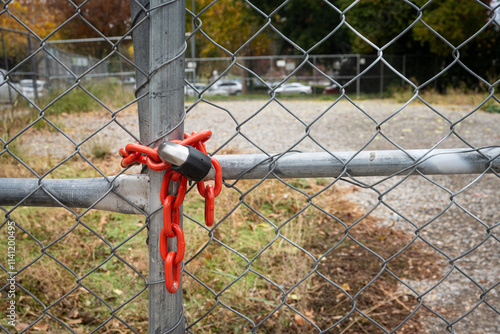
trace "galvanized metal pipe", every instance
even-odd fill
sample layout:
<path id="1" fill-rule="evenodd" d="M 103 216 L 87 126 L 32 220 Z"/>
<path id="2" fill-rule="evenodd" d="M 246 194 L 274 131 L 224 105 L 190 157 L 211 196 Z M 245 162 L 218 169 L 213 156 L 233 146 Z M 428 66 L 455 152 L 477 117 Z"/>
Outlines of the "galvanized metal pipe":
<path id="1" fill-rule="evenodd" d="M 482 173 L 489 167 L 489 160 L 496 158 L 492 162 L 493 169 L 500 173 L 500 156 L 500 148 L 481 149 L 481 153 L 467 149 L 434 150 L 430 152 L 426 150 L 388 151 L 337 152 L 329 153 L 325 152 L 317 153 L 290 153 L 282 156 L 276 155 L 272 158 L 264 154 L 236 155 L 226 155 L 216 156 L 221 165 L 224 180 L 245 179 L 260 179 L 264 177 L 272 170 L 278 176 L 282 178 L 302 178 L 337 177 L 343 173 L 354 177 L 373 176 L 388 176 L 398 173 L 405 175 L 415 167 L 421 172 L 426 175 L 465 174 L 475 174 Z M 273 177 L 272 173 L 269 177 Z"/>
<path id="2" fill-rule="evenodd" d="M 44 179 L 40 181 L 36 179 L 27 179 L 5 178 L 0 179 L 0 206 L 33 206 L 58 207 L 62 205 L 72 208 L 88 208 L 92 206 L 96 209 L 131 214 L 139 214 L 147 209 L 147 202 L 149 187 L 149 177 L 145 175 L 122 175 L 115 178 L 111 184 L 105 178 L 77 179 Z"/>
<path id="3" fill-rule="evenodd" d="M 165 141 L 183 138 L 184 102 L 184 86 L 185 68 L 184 64 L 185 38 L 185 0 L 150 0 L 149 60 L 149 109 L 139 109 L 139 115 L 140 139 L 143 144 L 150 144 L 154 147 L 158 146 Z M 162 181 L 164 172 L 147 171 L 150 177 L 149 206 L 149 279 L 152 283 L 149 288 L 149 333 L 184 333 L 182 283 L 175 294 L 168 293 L 163 282 L 164 278 L 164 264 L 160 254 L 159 243 L 161 230 L 163 226 L 163 218 L 160 199 L 160 185 Z M 168 241 L 168 251 L 177 250 L 175 237 Z M 172 181 L 170 192 L 174 191 Z"/>
<path id="4" fill-rule="evenodd" d="M 268 177 L 295 178 L 337 177 L 343 173 L 346 177 L 385 176 L 396 174 L 406 175 L 417 170 L 426 175 L 478 174 L 488 170 L 500 173 L 500 148 L 487 148 L 478 152 L 465 149 L 435 150 L 428 154 L 428 150 L 387 151 L 346 152 L 326 153 L 291 153 L 272 159 L 263 154 L 237 155 L 223 155 L 215 156 L 221 164 L 224 180 L 247 179 L 260 179 L 268 175 Z M 141 213 L 126 201 L 147 212 L 153 212 L 148 207 L 155 199 L 147 195 L 151 191 L 158 194 L 161 181 L 160 173 L 155 182 L 149 183 L 148 175 L 122 175 L 113 182 L 113 192 L 109 192 L 111 186 L 105 178 L 85 179 L 45 179 L 40 182 L 44 188 L 61 203 L 71 208 L 87 208 L 99 201 L 94 208 L 104 210 L 126 213 Z M 38 179 L 0 179 L 0 206 L 13 206 L 19 203 L 24 206 L 60 206 L 47 192 L 39 188 Z M 160 201 L 152 203 L 157 210 Z M 125 197 L 127 201 L 122 200 L 120 196 Z M 160 196 L 155 196 L 157 201 Z M 100 200 L 108 192 L 108 195 Z M 270 174 L 271 169 L 274 174 Z"/>

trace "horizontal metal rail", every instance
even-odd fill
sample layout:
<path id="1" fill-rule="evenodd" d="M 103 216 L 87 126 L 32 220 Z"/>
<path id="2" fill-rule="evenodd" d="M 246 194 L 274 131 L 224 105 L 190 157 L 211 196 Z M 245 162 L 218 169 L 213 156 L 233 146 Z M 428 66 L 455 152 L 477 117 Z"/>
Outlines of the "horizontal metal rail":
<path id="1" fill-rule="evenodd" d="M 115 36 L 111 37 L 105 37 L 90 38 L 74 39 L 52 40 L 45 41 L 49 44 L 59 44 L 78 43 L 99 42 L 111 41 L 128 40 L 132 40 L 132 36 L 124 36 L 122 37 L 118 36 Z"/>
<path id="2" fill-rule="evenodd" d="M 478 150 L 464 149 L 421 150 L 391 151 L 370 151 L 329 153 L 325 152 L 317 153 L 289 153 L 282 156 L 278 155 L 268 156 L 264 154 L 236 155 L 215 156 L 221 164 L 224 179 L 228 180 L 241 179 L 260 179 L 264 177 L 273 169 L 274 174 L 281 178 L 300 178 L 337 177 L 345 173 L 345 176 L 361 177 L 370 176 L 388 176 L 399 173 L 405 175 L 416 169 L 426 175 L 461 174 L 479 174 L 487 170 L 491 164 L 493 170 L 500 172 L 500 148 L 495 147 Z"/>
<path id="3" fill-rule="evenodd" d="M 421 173 L 425 175 L 476 174 L 494 171 L 500 173 L 500 148 L 495 147 L 478 150 L 464 149 L 437 150 L 379 151 L 328 153 L 292 153 L 270 156 L 264 154 L 224 155 L 215 156 L 221 164 L 224 180 L 249 179 L 261 179 L 265 177 L 300 178 L 337 177 L 341 175 L 347 177 L 388 176 L 398 174 L 403 175 Z M 147 210 L 147 204 L 149 177 L 145 175 L 120 175 L 111 183 L 104 178 L 80 179 L 0 179 L 0 206 L 46 206 L 50 207 L 63 205 L 75 208 L 90 208 L 132 214 L 137 214 Z"/>
<path id="4" fill-rule="evenodd" d="M 115 178 L 112 183 L 103 178 L 77 179 L 46 179 L 40 180 L 36 179 L 4 178 L 0 179 L 0 206 L 33 206 L 58 207 L 62 205 L 72 208 L 89 208 L 117 212 L 132 214 L 139 214 L 146 209 L 149 183 L 149 177 L 145 175 L 122 175 Z"/>

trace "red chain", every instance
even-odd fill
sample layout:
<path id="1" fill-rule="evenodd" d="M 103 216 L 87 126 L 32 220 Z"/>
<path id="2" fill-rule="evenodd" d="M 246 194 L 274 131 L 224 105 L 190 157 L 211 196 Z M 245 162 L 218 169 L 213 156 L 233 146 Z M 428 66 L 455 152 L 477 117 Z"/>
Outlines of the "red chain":
<path id="1" fill-rule="evenodd" d="M 121 148 L 119 152 L 122 157 L 121 166 L 125 168 L 136 163 L 146 164 L 151 169 L 157 171 L 167 170 L 163 178 L 160 191 L 160 198 L 163 208 L 163 227 L 160 233 L 160 253 L 162 258 L 165 263 L 165 283 L 167 291 L 174 294 L 178 289 L 180 285 L 181 267 L 181 263 L 184 257 L 185 249 L 184 233 L 180 225 L 180 206 L 182 205 L 187 189 L 187 178 L 179 173 L 170 169 L 171 165 L 161 160 L 157 152 L 157 148 L 152 148 L 138 144 L 127 144 L 125 148 Z M 205 198 L 205 221 L 207 226 L 212 226 L 214 222 L 214 199 L 220 194 L 222 187 L 222 178 L 221 167 L 217 159 L 211 158 L 212 164 L 216 172 L 214 185 L 205 185 L 204 181 L 197 182 L 198 193 Z M 202 153 L 207 154 L 205 143 L 212 135 L 211 131 L 206 130 L 199 132 L 194 132 L 190 135 L 184 132 L 184 141 L 174 140 L 170 141 L 183 145 L 189 145 L 201 151 Z M 168 238 L 173 238 L 177 237 L 177 251 L 167 251 Z M 177 195 L 168 195 L 168 190 L 171 180 L 175 182 L 179 182 Z"/>

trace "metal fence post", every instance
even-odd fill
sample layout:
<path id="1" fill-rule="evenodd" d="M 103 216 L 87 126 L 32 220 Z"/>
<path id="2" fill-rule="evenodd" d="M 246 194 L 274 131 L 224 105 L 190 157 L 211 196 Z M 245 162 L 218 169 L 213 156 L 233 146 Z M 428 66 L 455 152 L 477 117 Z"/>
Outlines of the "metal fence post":
<path id="1" fill-rule="evenodd" d="M 359 76 L 361 71 L 360 56 L 360 54 L 357 54 L 356 57 L 356 98 L 360 99 L 360 76 Z"/>
<path id="2" fill-rule="evenodd" d="M 139 97 L 149 93 L 138 101 L 140 138 L 143 143 L 155 147 L 165 140 L 182 138 L 183 133 L 184 103 L 184 84 L 185 4 L 184 0 L 171 2 L 159 0 L 143 0 L 137 1 L 131 0 L 132 16 L 134 24 L 140 24 L 133 33 L 135 65 L 145 73 L 149 73 L 149 78 L 138 70 L 136 77 L 138 90 L 135 94 Z M 182 284 L 176 294 L 172 295 L 166 291 L 164 281 L 164 265 L 160 255 L 159 244 L 159 236 L 163 223 L 160 199 L 160 186 L 164 172 L 149 171 L 150 187 L 148 203 L 149 237 L 149 280 L 151 284 L 149 288 L 149 333 L 184 333 L 184 320 L 182 298 Z M 143 21 L 146 14 L 140 5 L 149 10 L 149 20 Z M 177 248 L 172 238 L 168 250 Z"/>
<path id="3" fill-rule="evenodd" d="M 4 62 L 5 69 L 8 73 L 9 69 L 9 64 L 6 49 L 4 33 L 3 29 L 0 30 L 3 50 Z M 12 92 L 10 88 L 8 89 L 7 89 L 9 98 L 8 102 L 12 104 L 13 102 Z M 13 106 L 10 107 L 13 108 Z"/>
<path id="4" fill-rule="evenodd" d="M 141 24 L 134 30 L 133 37 L 136 66 L 149 75 L 149 79 L 137 70 L 137 96 L 140 97 L 149 91 L 149 95 L 145 96 L 138 101 L 140 137 L 142 143 L 155 147 L 165 140 L 181 139 L 183 134 L 184 100 L 185 4 L 184 0 L 170 2 L 165 0 L 137 1 L 131 0 L 133 24 Z M 149 280 L 151 284 L 149 288 L 149 333 L 184 333 L 182 285 L 176 294 L 168 294 L 164 284 L 164 264 L 159 253 L 159 236 L 163 223 L 161 205 L 159 197 L 163 173 L 149 170 L 150 186 L 148 203 L 149 239 Z M 176 245 L 173 239 L 169 239 L 168 250 L 176 250 Z M 138 4 L 139 3 L 149 11 L 149 20 L 142 21 L 146 14 Z"/>
<path id="5" fill-rule="evenodd" d="M 34 91 L 34 100 L 37 101 L 39 100 L 38 87 L 37 83 L 38 77 L 38 71 L 35 64 L 34 60 L 34 56 L 30 58 L 31 69 L 32 71 L 31 76 L 32 80 L 32 84 L 34 88 L 33 93 Z M 33 51 L 32 50 L 31 38 L 30 34 L 27 35 L 28 49 L 28 55 L 32 56 L 31 55 Z"/>
<path id="6" fill-rule="evenodd" d="M 384 88 L 384 64 L 381 60 L 380 62 L 380 77 L 379 82 L 380 80 L 380 85 L 379 90 L 380 88 L 380 92 L 379 94 L 380 98 L 383 98 Z"/>

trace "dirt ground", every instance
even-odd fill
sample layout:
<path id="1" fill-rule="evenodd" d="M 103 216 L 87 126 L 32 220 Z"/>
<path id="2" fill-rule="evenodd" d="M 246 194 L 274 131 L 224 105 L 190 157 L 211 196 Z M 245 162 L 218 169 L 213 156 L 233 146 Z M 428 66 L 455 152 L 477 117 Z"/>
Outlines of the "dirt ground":
<path id="1" fill-rule="evenodd" d="M 490 174 L 479 177 L 475 175 L 411 177 L 398 184 L 402 177 L 395 177 L 385 180 L 374 177 L 359 179 L 368 186 L 349 192 L 349 198 L 376 218 L 379 225 L 418 236 L 417 246 L 428 248 L 437 258 L 438 268 L 433 276 L 422 280 L 403 279 L 408 287 L 403 287 L 422 302 L 420 308 L 427 309 L 423 327 L 430 333 L 445 333 L 447 325 L 452 325 L 456 333 L 500 333 L 500 287 L 500 229 L 498 225 L 500 220 L 498 191 L 500 183 L 498 176 Z M 291 150 L 307 152 L 377 150 L 484 147 L 500 145 L 500 115 L 474 111 L 474 106 L 434 105 L 432 109 L 420 103 L 413 103 L 401 109 L 403 104 L 388 100 L 366 100 L 353 104 L 347 101 L 285 100 L 279 103 L 275 101 L 250 100 L 246 101 L 217 101 L 215 105 L 202 102 L 187 106 L 186 131 L 211 129 L 214 137 L 206 144 L 209 151 L 248 153 L 275 153 Z M 117 114 L 116 122 L 110 122 L 110 113 L 102 112 L 47 117 L 63 129 L 67 137 L 57 132 L 41 132 L 30 129 L 17 140 L 26 154 L 52 158 L 60 161 L 80 148 L 85 155 L 92 150 L 93 141 L 105 141 L 113 152 L 134 140 L 122 127 L 138 136 L 138 124 L 135 106 Z M 338 181 L 340 187 L 354 187 L 347 182 Z M 105 162 L 96 161 L 97 167 Z M 93 139 L 85 140 L 95 133 Z"/>

